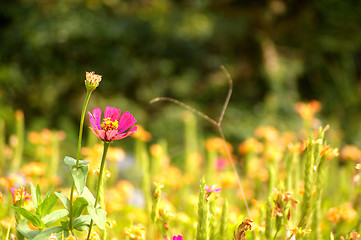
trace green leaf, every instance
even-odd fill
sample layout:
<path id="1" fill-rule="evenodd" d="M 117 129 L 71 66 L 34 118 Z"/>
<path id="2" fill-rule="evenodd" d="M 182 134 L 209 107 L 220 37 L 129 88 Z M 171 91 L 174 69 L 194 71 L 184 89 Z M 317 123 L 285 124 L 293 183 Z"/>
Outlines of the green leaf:
<path id="1" fill-rule="evenodd" d="M 37 202 L 39 206 L 42 202 L 42 196 L 39 184 L 37 184 L 36 191 Z"/>
<path id="2" fill-rule="evenodd" d="M 71 168 L 76 165 L 76 159 L 73 158 L 68 156 L 65 156 L 64 160 L 65 164 L 69 166 Z M 89 161 L 87 161 L 79 160 L 79 166 L 84 165 L 90 164 L 89 163 Z"/>
<path id="3" fill-rule="evenodd" d="M 73 177 L 74 182 L 77 190 L 79 194 L 83 194 L 82 193 L 86 184 L 86 181 L 88 173 L 88 165 L 82 165 L 78 167 L 75 166 L 71 167 L 71 173 Z"/>
<path id="4" fill-rule="evenodd" d="M 82 192 L 81 197 L 83 197 L 88 201 L 89 205 L 90 205 L 94 206 L 95 202 L 95 198 L 88 188 L 86 187 L 85 186 L 83 193 Z"/>
<path id="5" fill-rule="evenodd" d="M 64 230 L 65 229 L 61 226 L 55 226 L 57 227 L 52 227 L 45 230 L 41 232 L 35 237 L 34 236 L 33 240 L 47 240 L 53 232 L 54 233 L 59 234 L 60 232 Z"/>
<path id="6" fill-rule="evenodd" d="M 48 214 L 49 214 L 56 204 L 58 200 L 58 199 L 57 195 L 53 194 L 44 199 L 44 200 L 39 206 L 36 211 L 36 213 L 42 217 Z"/>
<path id="7" fill-rule="evenodd" d="M 44 202 L 46 198 L 47 198 L 53 193 L 55 186 L 53 186 L 46 194 L 44 200 Z"/>
<path id="8" fill-rule="evenodd" d="M 106 217 L 107 212 L 99 208 L 97 208 L 95 209 L 92 205 L 88 205 L 87 209 L 92 219 L 97 226 L 101 229 L 105 229 Z"/>
<path id="9" fill-rule="evenodd" d="M 16 229 L 27 239 L 32 239 L 40 232 L 37 230 L 32 230 L 28 227 L 27 222 L 24 218 L 23 220 L 18 223 Z"/>
<path id="10" fill-rule="evenodd" d="M 35 226 L 41 229 L 42 228 L 45 226 L 41 219 L 36 215 L 33 214 L 23 208 L 19 207 L 12 206 L 8 206 L 12 208 L 18 213 L 24 217 L 29 221 Z"/>
<path id="11" fill-rule="evenodd" d="M 69 211 L 65 209 L 59 209 L 61 210 L 56 210 L 52 212 L 47 215 L 46 215 L 41 219 L 44 223 L 46 227 L 50 226 L 51 225 L 58 220 L 68 215 L 69 213 Z"/>
<path id="12" fill-rule="evenodd" d="M 74 228 L 79 231 L 83 231 L 89 228 L 90 223 L 91 219 L 91 216 L 89 215 L 82 215 L 80 216 L 74 220 Z"/>
<path id="13" fill-rule="evenodd" d="M 88 203 L 88 201 L 83 197 L 79 197 L 81 198 L 77 198 L 73 205 L 73 218 L 76 218 L 80 216 L 85 207 L 87 207 Z"/>
<path id="14" fill-rule="evenodd" d="M 30 186 L 31 192 L 33 204 L 34 204 L 35 209 L 37 209 L 38 205 L 36 190 L 36 187 L 34 186 L 32 182 L 31 181 Z"/>
<path id="15" fill-rule="evenodd" d="M 70 200 L 63 194 L 59 192 L 54 192 L 55 195 L 58 196 L 58 197 L 61 201 L 63 204 L 65 208 L 69 210 L 70 206 Z"/>
<path id="16" fill-rule="evenodd" d="M 69 230 L 69 221 L 60 221 L 60 223 L 65 230 Z"/>

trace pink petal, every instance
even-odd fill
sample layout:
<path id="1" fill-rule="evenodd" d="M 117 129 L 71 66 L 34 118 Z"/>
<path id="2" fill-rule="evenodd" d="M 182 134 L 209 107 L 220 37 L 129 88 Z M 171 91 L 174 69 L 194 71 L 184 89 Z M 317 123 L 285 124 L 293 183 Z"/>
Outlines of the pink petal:
<path id="1" fill-rule="evenodd" d="M 112 121 L 117 120 L 119 120 L 121 113 L 120 109 L 118 109 L 114 107 L 107 106 L 104 112 L 104 118 L 106 118 L 110 117 Z"/>
<path id="2" fill-rule="evenodd" d="M 92 115 L 95 121 L 95 126 L 92 122 L 93 127 L 99 130 L 101 129 L 100 123 L 101 121 L 101 116 L 102 112 L 100 108 L 94 108 L 93 111 L 93 115 Z"/>
<path id="3" fill-rule="evenodd" d="M 92 131 L 99 139 L 104 140 L 105 140 L 105 132 L 104 130 L 100 130 L 96 129 L 90 127 L 90 128 Z"/>
<path id="4" fill-rule="evenodd" d="M 110 130 L 106 131 L 106 141 L 111 141 L 115 140 L 114 137 L 118 134 L 118 130 Z"/>
<path id="5" fill-rule="evenodd" d="M 122 139 L 130 135 L 134 132 L 137 131 L 137 126 L 134 126 L 134 127 L 129 130 L 129 131 L 125 133 L 121 133 L 119 130 L 118 135 L 116 135 L 113 139 L 113 140 L 117 140 Z"/>
<path id="6" fill-rule="evenodd" d="M 123 132 L 125 131 L 136 123 L 136 119 L 128 112 L 126 112 L 120 117 L 119 124 L 118 128 L 119 132 Z"/>

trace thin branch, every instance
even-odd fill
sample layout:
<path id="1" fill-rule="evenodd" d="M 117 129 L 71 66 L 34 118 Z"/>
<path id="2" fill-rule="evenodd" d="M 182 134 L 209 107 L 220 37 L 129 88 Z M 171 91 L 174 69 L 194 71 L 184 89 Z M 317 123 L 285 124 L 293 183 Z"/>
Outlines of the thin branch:
<path id="1" fill-rule="evenodd" d="M 196 109 L 191 106 L 184 103 L 178 100 L 172 98 L 166 97 L 157 97 L 159 98 L 155 98 L 150 101 L 150 104 L 152 104 L 156 102 L 163 101 L 168 101 L 179 105 L 186 108 L 187 109 L 203 118 L 204 119 L 208 121 L 215 126 L 218 127 L 218 123 L 214 120 L 208 116 Z"/>
<path id="2" fill-rule="evenodd" d="M 232 79 L 229 73 L 223 65 L 222 64 L 221 68 L 229 82 L 229 88 L 227 96 L 225 101 L 218 121 L 216 121 L 205 114 L 196 109 L 191 106 L 184 103 L 178 100 L 172 98 L 166 97 L 161 97 L 155 98 L 150 101 L 150 104 L 161 101 L 168 101 L 179 105 L 185 108 L 198 115 L 209 122 L 217 128 L 222 139 L 223 139 L 224 145 L 226 149 L 229 160 L 231 163 L 232 168 L 236 176 L 237 180 L 246 209 L 249 217 L 251 217 L 249 209 L 247 202 L 242 185 L 239 174 L 238 173 L 230 151 L 227 144 L 226 145 L 226 140 L 222 129 L 221 126 L 222 121 L 227 107 L 232 93 L 233 85 Z"/>
<path id="3" fill-rule="evenodd" d="M 231 96 L 232 94 L 233 86 L 233 82 L 231 77 L 229 73 L 226 68 L 222 65 L 221 68 L 229 82 L 229 88 L 227 96 L 221 112 L 221 114 L 218 121 L 218 125 L 221 126 L 222 121 L 227 107 Z"/>

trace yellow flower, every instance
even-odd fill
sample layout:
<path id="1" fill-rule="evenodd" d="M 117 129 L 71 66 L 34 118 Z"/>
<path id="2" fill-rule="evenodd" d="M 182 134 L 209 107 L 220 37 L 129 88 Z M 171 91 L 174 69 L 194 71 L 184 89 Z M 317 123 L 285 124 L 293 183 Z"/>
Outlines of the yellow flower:
<path id="1" fill-rule="evenodd" d="M 356 219 L 358 214 L 356 210 L 353 208 L 351 203 L 346 203 L 341 207 L 340 211 L 341 217 L 344 221 L 352 221 Z"/>
<path id="2" fill-rule="evenodd" d="M 109 178 L 111 176 L 111 172 L 108 170 L 106 169 L 105 168 L 103 174 L 104 172 L 105 176 Z M 94 170 L 93 169 L 93 174 L 95 174 L 99 175 L 100 169 L 99 168 Z"/>
<path id="3" fill-rule="evenodd" d="M 223 139 L 218 137 L 213 138 L 207 139 L 205 144 L 206 146 L 207 151 L 218 151 L 221 155 L 226 156 L 227 156 L 227 150 L 225 146 L 225 143 Z M 227 142 L 226 141 L 226 145 L 228 149 L 230 152 L 231 153 L 233 152 L 233 148 L 231 144 Z"/>
<path id="4" fill-rule="evenodd" d="M 332 222 L 335 223 L 337 223 L 339 220 L 341 216 L 340 211 L 335 207 L 330 208 L 327 212 L 327 219 Z"/>
<path id="5" fill-rule="evenodd" d="M 349 239 L 352 240 L 358 240 L 360 238 L 360 234 L 357 232 L 351 232 L 349 236 Z"/>
<path id="6" fill-rule="evenodd" d="M 15 228 L 16 226 L 16 222 L 14 218 L 7 217 L 7 218 L 0 220 L 0 225 L 6 229 L 11 228 Z"/>
<path id="7" fill-rule="evenodd" d="M 317 100 L 313 100 L 308 103 L 306 103 L 300 102 L 296 103 L 295 108 L 296 112 L 300 115 L 302 119 L 306 119 L 309 120 L 313 118 L 315 114 L 321 110 L 321 106 L 320 102 L 316 101 Z"/>
<path id="8" fill-rule="evenodd" d="M 147 131 L 140 125 L 135 125 L 138 127 L 136 132 L 134 132 L 131 136 L 135 138 L 137 138 L 144 142 L 149 142 L 152 138 L 152 137 L 151 133 Z"/>
<path id="9" fill-rule="evenodd" d="M 260 126 L 255 129 L 254 133 L 257 138 L 261 139 L 263 138 L 269 142 L 273 142 L 277 140 L 279 135 L 278 131 L 273 127 L 269 126 Z"/>
<path id="10" fill-rule="evenodd" d="M 137 224 L 139 225 L 134 225 L 124 230 L 124 235 L 128 236 L 131 240 L 145 240 L 145 233 L 146 235 L 145 227 L 141 224 Z"/>
<path id="11" fill-rule="evenodd" d="M 263 151 L 263 144 L 255 139 L 256 138 L 250 138 L 248 139 L 239 145 L 238 150 L 240 154 L 245 154 L 249 152 L 260 153 Z"/>
<path id="12" fill-rule="evenodd" d="M 341 160 L 345 160 L 349 159 L 354 161 L 358 161 L 361 160 L 361 150 L 355 146 L 349 145 L 347 145 L 343 147 L 340 152 L 340 158 Z"/>
<path id="13" fill-rule="evenodd" d="M 20 171 L 22 173 L 26 176 L 28 177 L 32 177 L 34 176 L 39 177 L 44 175 L 46 170 L 46 166 L 43 163 L 39 162 L 30 162 L 22 167 Z"/>
<path id="14" fill-rule="evenodd" d="M 331 161 L 331 159 L 339 156 L 339 152 L 338 148 L 331 148 L 330 145 L 327 145 L 320 153 L 321 156 L 325 155 L 329 161 L 330 159 Z"/>

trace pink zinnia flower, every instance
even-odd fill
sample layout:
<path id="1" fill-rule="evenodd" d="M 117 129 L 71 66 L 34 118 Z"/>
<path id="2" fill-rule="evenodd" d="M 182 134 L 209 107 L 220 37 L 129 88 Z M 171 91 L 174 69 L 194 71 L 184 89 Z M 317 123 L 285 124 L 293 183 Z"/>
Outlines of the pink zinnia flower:
<path id="1" fill-rule="evenodd" d="M 120 109 L 108 106 L 104 112 L 104 117 L 102 123 L 101 120 L 102 112 L 100 108 L 94 108 L 92 114 L 88 112 L 90 121 L 92 125 L 90 128 L 95 135 L 100 139 L 106 142 L 113 142 L 111 141 L 122 139 L 128 136 L 137 130 L 136 126 L 132 127 L 136 122 L 135 118 L 129 112 L 125 112 L 121 115 Z M 132 128 L 128 130 L 131 126 Z"/>
<path id="2" fill-rule="evenodd" d="M 30 200 L 31 198 L 31 194 L 27 193 L 25 189 L 21 185 L 20 189 L 12 188 L 11 189 L 13 201 L 14 205 L 15 204 L 19 201 L 24 200 Z"/>

